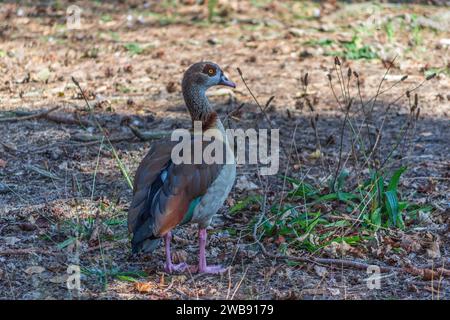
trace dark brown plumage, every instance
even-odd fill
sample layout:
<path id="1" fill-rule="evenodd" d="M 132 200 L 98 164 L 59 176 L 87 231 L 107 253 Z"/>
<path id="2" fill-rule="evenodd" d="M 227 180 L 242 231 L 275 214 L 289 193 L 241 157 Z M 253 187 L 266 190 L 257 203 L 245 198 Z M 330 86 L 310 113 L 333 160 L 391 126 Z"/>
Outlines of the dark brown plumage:
<path id="1" fill-rule="evenodd" d="M 188 210 L 191 201 L 205 194 L 208 188 L 218 175 L 222 166 L 221 164 L 173 164 L 171 160 L 171 152 L 177 141 L 163 140 L 153 144 L 149 152 L 140 164 L 136 172 L 134 183 L 134 193 L 133 200 L 130 206 L 128 217 L 128 230 L 133 233 L 132 243 L 134 252 L 140 251 L 145 244 L 145 240 L 149 244 L 154 240 L 163 236 L 181 222 Z M 166 171 L 166 180 L 162 182 L 161 171 Z M 207 142 L 202 142 L 203 149 L 207 146 Z"/>

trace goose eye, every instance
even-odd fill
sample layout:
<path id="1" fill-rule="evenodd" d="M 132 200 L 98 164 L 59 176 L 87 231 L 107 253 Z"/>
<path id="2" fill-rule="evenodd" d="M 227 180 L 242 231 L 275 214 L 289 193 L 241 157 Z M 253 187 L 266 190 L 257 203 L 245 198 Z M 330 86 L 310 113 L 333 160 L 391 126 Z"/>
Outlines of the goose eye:
<path id="1" fill-rule="evenodd" d="M 209 65 L 206 65 L 202 72 L 206 74 L 211 77 L 216 75 L 216 70 L 213 66 Z"/>

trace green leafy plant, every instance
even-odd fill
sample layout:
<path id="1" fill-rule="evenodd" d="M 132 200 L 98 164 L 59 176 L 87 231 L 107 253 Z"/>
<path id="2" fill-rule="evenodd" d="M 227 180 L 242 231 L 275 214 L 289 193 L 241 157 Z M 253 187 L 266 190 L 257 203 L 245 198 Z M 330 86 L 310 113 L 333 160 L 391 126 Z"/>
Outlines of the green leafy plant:
<path id="1" fill-rule="evenodd" d="M 148 276 L 145 272 L 139 271 L 123 271 L 118 268 L 105 269 L 93 268 L 83 268 L 82 266 L 81 271 L 82 273 L 88 276 L 92 276 L 96 278 L 98 282 L 102 284 L 104 290 L 106 290 L 108 285 L 108 279 L 113 278 L 123 281 L 132 282 L 136 282 L 140 279 L 144 278 Z"/>
<path id="2" fill-rule="evenodd" d="M 362 44 L 362 39 L 356 35 L 352 37 L 352 40 L 342 42 L 343 51 L 339 52 L 326 52 L 326 55 L 330 55 L 335 56 L 344 57 L 351 60 L 364 59 L 373 59 L 378 58 L 377 54 L 371 46 Z"/>
<path id="3" fill-rule="evenodd" d="M 393 42 L 395 33 L 395 30 L 393 22 L 390 20 L 384 24 L 384 30 L 388 39 L 389 42 Z"/>
<path id="4" fill-rule="evenodd" d="M 421 27 L 417 22 L 417 15 L 414 14 L 412 15 L 411 16 L 412 21 L 411 28 L 412 42 L 414 46 L 419 46 L 422 44 L 422 40 Z"/>
<path id="5" fill-rule="evenodd" d="M 175 12 L 171 14 L 166 14 L 154 12 L 146 12 L 145 15 L 149 17 L 151 21 L 155 21 L 159 26 L 164 26 L 172 24 L 177 22 L 178 21 L 182 20 Z"/>
<path id="6" fill-rule="evenodd" d="M 208 22 L 210 22 L 211 23 L 213 18 L 215 15 L 215 10 L 218 3 L 218 0 L 208 0 L 207 6 L 208 8 Z"/>
<path id="7" fill-rule="evenodd" d="M 440 67 L 435 67 L 427 68 L 424 72 L 424 76 L 426 77 L 430 77 L 433 75 L 446 74 L 444 75 L 450 76 L 450 67 L 445 66 L 445 67 L 438 68 Z"/>
<path id="8" fill-rule="evenodd" d="M 279 244 L 279 250 L 283 251 L 292 246 L 310 251 L 314 251 L 328 245 L 332 242 L 345 242 L 351 245 L 372 237 L 366 233 L 376 231 L 382 228 L 405 228 L 404 220 L 405 216 L 411 217 L 421 209 L 401 199 L 401 194 L 398 189 L 401 176 L 406 171 L 406 167 L 401 167 L 394 171 L 382 174 L 378 172 L 372 171 L 364 183 L 353 188 L 353 190 L 346 191 L 345 184 L 349 173 L 344 170 L 339 175 L 335 183 L 334 191 L 330 192 L 332 183 L 321 190 L 308 183 L 287 176 L 285 180 L 292 184 L 292 188 L 288 193 L 288 200 L 282 207 L 276 204 L 271 207 L 272 218 L 265 221 L 261 224 L 264 236 L 275 239 Z M 328 216 L 329 212 L 322 212 L 320 208 L 342 208 L 349 214 L 361 214 L 361 228 L 355 232 L 365 231 L 366 235 L 351 235 L 345 236 L 339 235 L 342 228 L 350 227 L 351 223 L 345 219 L 329 221 Z M 235 206 L 236 210 L 242 209 L 241 204 L 252 202 L 247 198 Z M 342 209 L 336 209 L 335 217 L 342 216 Z M 283 241 L 279 242 L 281 236 Z"/>
<path id="9" fill-rule="evenodd" d="M 251 195 L 253 196 L 249 196 L 235 203 L 229 210 L 230 213 L 233 214 L 243 210 L 244 209 L 251 205 L 251 204 L 260 203 L 261 199 L 261 196 L 257 195 Z"/>
<path id="10" fill-rule="evenodd" d="M 112 17 L 110 15 L 106 14 L 105 14 L 101 16 L 100 20 L 105 23 L 112 21 Z"/>
<path id="11" fill-rule="evenodd" d="M 399 202 L 398 194 L 399 196 L 398 186 L 401 175 L 406 171 L 406 167 L 401 167 L 393 172 L 392 176 L 387 184 L 385 183 L 386 178 L 378 172 L 372 172 L 370 177 L 362 188 L 361 192 L 366 192 L 368 201 L 366 204 L 371 213 L 365 216 L 373 227 L 377 230 L 382 226 L 389 227 L 395 227 L 404 228 L 405 226 L 403 220 L 403 212 L 406 208 L 406 203 Z"/>
<path id="12" fill-rule="evenodd" d="M 128 43 L 123 46 L 132 54 L 136 54 L 136 55 L 140 54 L 145 50 L 137 43 Z"/>
<path id="13" fill-rule="evenodd" d="M 119 42 L 120 40 L 120 34 L 118 32 L 114 32 L 112 31 L 108 33 L 110 34 L 109 35 L 112 41 L 113 40 L 115 42 Z"/>
<path id="14" fill-rule="evenodd" d="M 312 40 L 311 40 L 304 42 L 304 45 L 315 46 L 329 47 L 335 43 L 332 39 L 324 38 L 326 39 Z"/>
<path id="15" fill-rule="evenodd" d="M 320 239 L 317 238 L 318 241 L 313 241 L 314 237 L 309 236 L 314 234 L 316 227 L 320 224 L 326 224 L 329 222 L 322 218 L 320 212 L 311 212 L 305 213 L 300 211 L 297 207 L 287 203 L 282 209 L 278 211 L 278 206 L 274 205 L 271 209 L 272 213 L 275 213 L 274 219 L 265 221 L 262 225 L 263 233 L 266 237 L 274 238 L 279 244 L 282 252 L 286 249 L 288 244 L 300 249 L 305 249 L 309 251 L 316 251 L 320 246 Z"/>
<path id="16" fill-rule="evenodd" d="M 338 157 L 335 161 L 335 169 L 322 163 L 323 170 L 328 173 L 328 181 L 313 179 L 306 173 L 307 180 L 293 177 L 279 176 L 283 181 L 283 192 L 280 197 L 275 196 L 271 206 L 267 196 L 261 203 L 261 214 L 253 219 L 251 230 L 254 238 L 261 246 L 263 242 L 277 247 L 278 251 L 288 253 L 286 259 L 293 255 L 288 251 L 292 249 L 303 249 L 313 252 L 335 243 L 343 243 L 355 245 L 374 237 L 377 232 L 389 233 L 391 229 L 404 229 L 416 217 L 429 208 L 409 202 L 400 189 L 400 180 L 407 168 L 398 164 L 404 164 L 410 143 L 414 135 L 420 112 L 417 93 L 413 93 L 436 75 L 430 75 L 417 85 L 404 92 L 392 102 L 384 104 L 380 96 L 409 77 L 405 74 L 400 80 L 385 90 L 382 85 L 395 59 L 391 61 L 378 87 L 376 94 L 370 98 L 363 98 L 359 73 L 349 67 L 344 72 L 341 60 L 337 55 L 334 59 L 334 67 L 327 75 L 330 87 L 344 119 L 341 127 Z M 410 110 L 405 122 L 390 143 L 380 142 L 385 135 L 385 129 L 393 110 L 392 105 L 407 96 Z M 354 36 L 352 40 L 343 44 L 344 51 L 340 54 L 350 58 L 369 58 L 376 55 L 371 49 L 365 49 L 358 37 Z M 303 93 L 300 100 L 314 114 L 314 108 L 308 93 L 308 72 L 301 79 Z M 235 212 L 246 208 L 252 201 L 247 198 L 235 205 Z M 375 121 L 375 113 L 380 109 L 382 117 L 379 121 Z M 376 128 L 375 137 L 371 133 L 370 125 Z M 356 84 L 356 90 L 349 88 L 352 83 Z M 285 185 L 292 187 L 285 193 Z M 316 128 L 316 121 L 311 123 L 311 127 Z M 336 90 L 336 81 L 340 92 Z M 320 151 L 320 139 L 318 143 Z"/>
<path id="17" fill-rule="evenodd" d="M 350 42 L 346 42 L 343 44 L 344 50 L 344 56 L 348 59 L 354 59 L 352 60 L 361 59 L 374 59 L 378 57 L 375 51 L 368 45 L 361 45 L 361 41 L 359 37 L 355 36 L 354 36 Z"/>

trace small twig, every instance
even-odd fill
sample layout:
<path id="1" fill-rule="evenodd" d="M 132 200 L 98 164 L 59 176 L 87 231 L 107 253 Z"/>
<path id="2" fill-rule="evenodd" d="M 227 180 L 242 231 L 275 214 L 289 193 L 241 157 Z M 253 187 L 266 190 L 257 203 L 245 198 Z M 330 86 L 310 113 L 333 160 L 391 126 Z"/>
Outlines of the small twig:
<path id="1" fill-rule="evenodd" d="M 230 299 L 231 300 L 233 300 L 243 281 L 244 280 L 247 273 L 249 267 L 247 267 L 242 276 L 240 280 L 236 286 L 232 295 Z"/>
<path id="2" fill-rule="evenodd" d="M 408 266 L 403 269 L 408 273 L 419 276 L 426 280 L 438 279 L 443 276 L 450 277 L 450 270 L 443 268 L 430 269 L 428 268 L 419 268 L 412 266 Z"/>
<path id="3" fill-rule="evenodd" d="M 334 64 L 335 72 L 338 78 L 339 83 L 341 90 L 342 96 L 343 94 L 344 102 L 347 98 L 346 95 L 345 86 L 343 82 L 342 70 L 341 65 L 340 59 L 336 56 L 335 55 Z M 337 66 L 339 66 L 340 73 L 338 70 Z M 341 78 L 342 75 L 342 80 Z"/>
<path id="4" fill-rule="evenodd" d="M 339 172 L 341 168 L 342 155 L 343 147 L 343 142 L 345 130 L 346 125 L 353 99 L 351 98 L 348 103 L 345 111 L 345 115 L 343 123 L 341 130 L 340 139 L 340 143 L 339 154 L 338 163 L 334 177 L 332 187 L 333 191 L 336 191 L 335 188 L 336 181 L 339 174 Z"/>
<path id="5" fill-rule="evenodd" d="M 48 171 L 38 167 L 31 165 L 27 165 L 26 167 L 27 169 L 35 172 L 45 177 L 56 180 L 60 180 L 63 179 L 54 174 Z"/>
<path id="6" fill-rule="evenodd" d="M 374 97 L 370 110 L 369 114 L 371 114 L 374 108 L 376 102 L 380 94 L 381 88 L 383 83 L 386 79 L 386 77 L 389 72 L 393 66 L 395 61 L 397 57 L 397 54 L 390 62 L 388 67 L 386 69 L 385 73 L 383 77 L 380 81 L 376 94 Z"/>
<path id="7" fill-rule="evenodd" d="M 263 108 L 247 84 L 243 76 L 243 74 L 239 67 L 237 70 L 245 86 L 249 92 L 255 102 L 260 110 L 261 111 L 268 122 L 272 130 L 273 128 L 272 123 L 265 110 L 265 108 Z M 273 99 L 273 97 L 271 97 L 266 105 L 266 107 L 268 106 Z"/>
<path id="8" fill-rule="evenodd" d="M 388 117 L 387 117 L 391 107 L 393 105 L 398 101 L 405 96 L 407 96 L 407 93 L 403 93 L 400 95 L 388 104 L 383 114 L 383 118 L 376 137 L 376 140 L 368 157 L 364 165 L 365 166 L 373 156 L 379 146 L 380 141 L 384 126 Z M 409 90 L 406 91 L 410 93 L 411 93 L 422 87 L 426 81 L 430 80 L 428 77 L 416 86 Z"/>
<path id="9" fill-rule="evenodd" d="M 266 110 L 270 105 L 274 98 L 272 95 L 266 103 L 265 108 L 263 108 L 249 87 L 243 76 L 243 74 L 239 67 L 237 70 L 245 86 L 260 110 L 263 114 L 267 121 L 271 130 L 274 130 L 273 125 L 271 120 L 268 116 L 266 112 Z M 282 146 L 281 150 L 287 158 L 289 156 L 284 148 Z"/>
<path id="10" fill-rule="evenodd" d="M 227 113 L 223 121 L 223 122 L 227 121 L 230 117 L 233 117 L 233 115 L 242 109 L 245 105 L 245 103 L 242 103 L 235 108 Z"/>
<path id="11" fill-rule="evenodd" d="M 13 249 L 1 250 L 0 252 L 0 256 L 3 255 L 18 255 L 35 254 L 33 253 L 40 254 L 52 255 L 55 253 L 48 250 L 32 248 L 33 249 Z"/>
<path id="12" fill-rule="evenodd" d="M 122 174 L 125 178 L 128 185 L 132 190 L 133 188 L 133 183 L 130 178 L 124 166 L 117 153 L 108 136 L 106 132 L 99 122 L 97 121 L 95 117 L 93 117 L 95 123 L 98 128 L 102 133 L 110 146 L 113 154 L 117 163 Z M 76 86 L 77 86 L 80 91 L 87 106 L 92 115 L 93 113 L 93 109 L 90 104 L 87 98 L 78 81 L 73 77 L 72 76 L 72 80 Z"/>
<path id="13" fill-rule="evenodd" d="M 79 134 L 71 136 L 71 140 L 76 141 L 83 142 L 79 144 L 74 145 L 77 146 L 81 146 L 95 144 L 99 143 L 105 138 L 101 135 L 94 135 Z M 110 141 L 113 142 L 118 142 L 135 139 L 137 137 L 133 134 L 128 134 L 119 135 L 110 137 Z"/>
<path id="14" fill-rule="evenodd" d="M 113 249 L 118 245 L 116 244 L 110 244 L 106 245 L 99 245 L 88 248 L 84 251 L 86 253 L 98 250 L 109 250 Z"/>
<path id="15" fill-rule="evenodd" d="M 6 150 L 12 151 L 13 153 L 20 152 L 24 152 L 19 150 L 16 147 L 7 143 L 0 141 L 0 144 L 4 146 Z"/>

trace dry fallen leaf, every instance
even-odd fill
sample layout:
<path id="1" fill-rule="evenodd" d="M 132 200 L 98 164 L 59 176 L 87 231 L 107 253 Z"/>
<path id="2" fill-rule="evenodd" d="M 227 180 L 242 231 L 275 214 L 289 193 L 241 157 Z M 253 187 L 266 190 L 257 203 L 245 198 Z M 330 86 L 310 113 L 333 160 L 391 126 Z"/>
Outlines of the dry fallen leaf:
<path id="1" fill-rule="evenodd" d="M 148 282 L 136 282 L 134 285 L 136 290 L 140 293 L 149 293 L 155 290 L 157 287 L 154 283 Z"/>
<path id="2" fill-rule="evenodd" d="M 5 243 L 8 245 L 14 245 L 18 242 L 22 240 L 16 237 L 12 236 L 10 237 L 5 237 L 3 238 Z"/>
<path id="3" fill-rule="evenodd" d="M 281 236 L 278 236 L 276 240 L 274 242 L 278 245 L 282 244 L 286 242 L 286 240 L 283 236 L 279 235 Z"/>
<path id="4" fill-rule="evenodd" d="M 2 168 L 6 167 L 7 162 L 5 160 L 1 159 L 0 160 L 0 168 Z"/>
<path id="5" fill-rule="evenodd" d="M 40 266 L 31 266 L 26 269 L 25 270 L 26 273 L 30 275 L 35 274 L 39 274 L 45 271 L 45 268 L 44 268 Z"/>
<path id="6" fill-rule="evenodd" d="M 440 249 L 438 241 L 433 241 L 435 242 L 432 242 L 427 250 L 427 254 L 429 258 L 436 259 L 441 257 Z"/>
<path id="7" fill-rule="evenodd" d="M 32 231 L 36 230 L 37 226 L 35 224 L 27 222 L 23 222 L 25 223 L 21 223 L 18 225 L 21 230 L 26 231 Z"/>
<path id="8" fill-rule="evenodd" d="M 324 250 L 332 256 L 335 257 L 339 257 L 344 256 L 348 254 L 359 257 L 363 258 L 364 256 L 363 252 L 360 249 L 353 247 L 344 241 L 342 243 L 334 242 L 333 242 L 324 248 Z"/>
<path id="9" fill-rule="evenodd" d="M 333 297 L 334 296 L 340 295 L 340 290 L 337 288 L 328 288 L 328 289 Z"/>
<path id="10" fill-rule="evenodd" d="M 422 248 L 422 247 L 418 239 L 414 236 L 406 235 L 407 234 L 403 235 L 400 245 L 400 246 L 408 252 L 419 252 Z"/>
<path id="11" fill-rule="evenodd" d="M 229 196 L 228 198 L 227 196 L 226 203 L 229 207 L 230 207 L 234 206 L 236 202 L 233 198 Z"/>
<path id="12" fill-rule="evenodd" d="M 318 276 L 323 278 L 324 277 L 328 274 L 328 270 L 324 267 L 318 265 L 314 265 L 314 269 L 316 273 Z"/>
<path id="13" fill-rule="evenodd" d="M 334 242 L 331 243 L 324 248 L 324 250 L 334 257 L 338 257 L 342 255 L 345 255 L 351 248 L 351 246 L 344 241 L 342 243 Z"/>
<path id="14" fill-rule="evenodd" d="M 426 194 L 430 194 L 436 191 L 437 182 L 430 179 L 431 180 L 428 180 L 426 184 L 420 185 L 419 184 L 418 189 L 417 187 L 418 192 Z"/>
<path id="15" fill-rule="evenodd" d="M 429 225 L 433 224 L 433 221 L 429 212 L 427 212 L 419 211 L 418 215 L 418 219 L 419 223 L 426 224 L 424 225 Z"/>
<path id="16" fill-rule="evenodd" d="M 322 155 L 321 151 L 317 149 L 318 150 L 316 150 L 309 155 L 309 157 L 313 159 L 317 159 L 321 157 Z"/>
<path id="17" fill-rule="evenodd" d="M 238 178 L 235 185 L 235 188 L 243 191 L 247 191 L 256 190 L 260 188 L 256 185 L 256 184 L 249 180 L 249 179 L 247 176 L 243 175 Z"/>
<path id="18" fill-rule="evenodd" d="M 59 275 L 54 277 L 49 280 L 50 282 L 59 284 L 67 282 L 67 280 L 69 276 L 70 275 Z"/>
<path id="19" fill-rule="evenodd" d="M 44 82 L 48 81 L 49 78 L 51 74 L 50 70 L 47 68 L 43 68 L 32 78 L 37 81 Z"/>
<path id="20" fill-rule="evenodd" d="M 182 284 L 188 280 L 187 276 L 185 275 L 177 275 L 172 277 L 173 281 L 179 284 Z"/>

